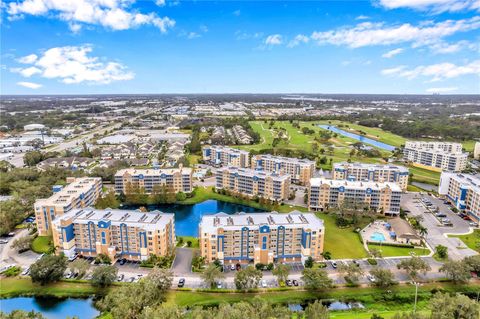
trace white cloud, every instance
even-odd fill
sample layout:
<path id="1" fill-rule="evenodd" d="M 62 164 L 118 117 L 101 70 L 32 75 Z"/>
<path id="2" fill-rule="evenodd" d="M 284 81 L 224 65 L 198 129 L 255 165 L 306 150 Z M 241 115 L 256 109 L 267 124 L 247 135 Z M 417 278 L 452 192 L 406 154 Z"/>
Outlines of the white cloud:
<path id="1" fill-rule="evenodd" d="M 418 66 L 413 69 L 408 69 L 404 66 L 400 66 L 395 68 L 382 70 L 381 73 L 385 75 L 389 75 L 412 79 L 419 77 L 429 77 L 431 82 L 434 82 L 466 75 L 480 75 L 480 60 L 476 60 L 464 65 L 458 65 L 448 62 L 429 65 L 424 65 Z"/>
<path id="2" fill-rule="evenodd" d="M 200 31 L 204 32 L 205 33 L 209 31 L 208 27 L 205 25 L 200 25 Z"/>
<path id="3" fill-rule="evenodd" d="M 233 13 L 233 15 L 238 16 L 242 15 L 241 14 L 241 10 L 235 10 Z"/>
<path id="4" fill-rule="evenodd" d="M 468 10 L 474 10 L 478 11 L 480 8 L 480 0 L 379 0 L 378 4 L 388 9 L 407 8 L 416 9 L 414 10 L 430 11 L 434 13 L 449 12 L 454 12 Z"/>
<path id="5" fill-rule="evenodd" d="M 185 36 L 189 39 L 193 39 L 201 37 L 201 35 L 195 32 L 190 32 Z"/>
<path id="6" fill-rule="evenodd" d="M 8 4 L 7 11 L 12 19 L 25 15 L 44 16 L 54 17 L 69 23 L 70 29 L 76 33 L 80 30 L 81 24 L 98 25 L 114 30 L 124 30 L 138 27 L 144 25 L 151 25 L 157 27 L 161 32 L 165 32 L 175 25 L 175 21 L 167 17 L 160 17 L 154 12 L 144 14 L 130 8 L 136 0 L 25 0 L 17 2 L 12 2 Z"/>
<path id="7" fill-rule="evenodd" d="M 448 43 L 444 41 L 439 41 L 435 43 L 434 43 L 429 46 L 433 53 L 444 54 L 454 53 L 458 52 L 462 50 L 471 50 L 478 51 L 480 47 L 478 46 L 480 45 L 464 40 L 463 40 L 453 43 Z"/>
<path id="8" fill-rule="evenodd" d="M 391 58 L 403 52 L 405 50 L 402 48 L 398 48 L 387 52 L 382 55 L 383 58 Z"/>
<path id="9" fill-rule="evenodd" d="M 70 84 L 78 83 L 101 84 L 107 84 L 113 81 L 129 80 L 134 78 L 134 74 L 126 70 L 125 66 L 117 62 L 113 62 L 109 61 L 105 62 L 100 61 L 100 58 L 89 56 L 92 51 L 92 47 L 88 45 L 82 46 L 75 46 L 55 47 L 47 50 L 42 55 L 32 62 L 30 67 L 16 69 L 11 71 L 17 72 L 26 77 L 38 74 L 42 77 L 52 79 L 60 79 L 63 83 Z"/>
<path id="10" fill-rule="evenodd" d="M 268 45 L 278 45 L 282 44 L 282 36 L 279 34 L 272 34 L 274 35 L 269 35 L 265 40 L 265 44 Z"/>
<path id="11" fill-rule="evenodd" d="M 40 84 L 35 83 L 31 82 L 18 82 L 15 84 L 28 88 L 33 89 L 37 89 L 41 87 L 43 86 Z"/>
<path id="12" fill-rule="evenodd" d="M 290 47 L 294 47 L 302 43 L 307 43 L 311 40 L 310 39 L 309 37 L 302 34 L 298 34 L 293 40 L 289 42 L 287 46 Z"/>
<path id="13" fill-rule="evenodd" d="M 19 63 L 26 64 L 31 64 L 35 62 L 37 60 L 38 56 L 35 54 L 31 54 L 20 58 L 17 60 Z"/>
<path id="14" fill-rule="evenodd" d="M 157 6 L 158 6 L 162 7 L 166 5 L 166 1 L 164 0 L 156 0 L 155 2 Z"/>
<path id="15" fill-rule="evenodd" d="M 426 89 L 426 92 L 429 93 L 446 93 L 456 91 L 458 90 L 458 87 L 438 87 L 436 88 L 430 88 Z"/>
<path id="16" fill-rule="evenodd" d="M 436 23 L 425 23 L 415 26 L 408 23 L 388 26 L 383 23 L 376 23 L 366 22 L 360 23 L 353 27 L 347 27 L 321 32 L 316 31 L 312 33 L 311 38 L 319 44 L 345 45 L 352 48 L 379 45 L 389 45 L 409 42 L 416 46 L 427 45 L 437 42 L 443 38 L 461 32 L 476 30 L 480 28 L 480 16 L 467 19 L 457 20 L 448 20 Z"/>
<path id="17" fill-rule="evenodd" d="M 355 20 L 366 20 L 370 19 L 370 17 L 365 15 L 360 15 L 356 17 Z"/>

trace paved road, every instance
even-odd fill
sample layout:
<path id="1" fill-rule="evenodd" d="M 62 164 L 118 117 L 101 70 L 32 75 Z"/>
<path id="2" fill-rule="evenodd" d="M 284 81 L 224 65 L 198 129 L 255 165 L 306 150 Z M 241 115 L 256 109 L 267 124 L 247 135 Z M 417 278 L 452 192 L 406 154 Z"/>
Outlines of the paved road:
<path id="1" fill-rule="evenodd" d="M 27 268 L 37 259 L 39 255 L 30 250 L 20 254 L 14 249 L 12 248 L 13 242 L 17 239 L 28 235 L 28 229 L 23 229 L 16 232 L 15 236 L 10 238 L 8 244 L 0 244 L 0 254 L 1 258 L 0 261 L 0 265 L 3 266 L 9 264 L 15 264 L 23 268 Z"/>
<path id="2" fill-rule="evenodd" d="M 444 204 L 442 200 L 426 195 L 421 196 L 417 193 L 407 193 L 402 196 L 402 200 L 401 207 L 410 211 L 412 216 L 421 216 L 424 220 L 420 223 L 429 230 L 426 238 L 427 242 L 433 250 L 438 245 L 442 245 L 448 247 L 449 256 L 451 259 L 458 260 L 468 256 L 476 255 L 477 253 L 469 248 L 460 240 L 456 238 L 451 238 L 447 237 L 447 234 L 461 234 L 470 233 L 472 230 L 466 221 L 453 212 L 448 205 Z M 452 223 L 454 225 L 450 227 L 443 226 L 434 214 L 428 211 L 428 209 L 423 204 L 420 199 L 422 197 L 428 197 L 434 206 L 438 207 L 440 212 L 445 213 Z"/>
<path id="3" fill-rule="evenodd" d="M 176 275 L 182 275 L 191 274 L 191 264 L 193 256 L 193 250 L 189 248 L 182 248 L 178 247 L 177 249 L 176 247 L 176 254 L 175 259 L 172 266 L 172 269 Z"/>

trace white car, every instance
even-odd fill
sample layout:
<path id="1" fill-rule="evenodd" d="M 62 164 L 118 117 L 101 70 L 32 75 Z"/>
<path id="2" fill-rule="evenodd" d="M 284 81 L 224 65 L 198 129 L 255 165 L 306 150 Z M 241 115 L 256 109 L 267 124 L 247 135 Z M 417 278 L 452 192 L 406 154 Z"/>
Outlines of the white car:
<path id="1" fill-rule="evenodd" d="M 373 275 L 369 274 L 366 276 L 369 281 L 373 283 L 377 280 L 376 279 Z"/>
<path id="2" fill-rule="evenodd" d="M 220 289 L 222 288 L 222 283 L 220 282 L 218 283 L 217 284 L 217 288 Z"/>
<path id="3" fill-rule="evenodd" d="M 261 287 L 263 288 L 267 288 L 268 287 L 267 284 L 266 280 L 261 280 Z"/>
<path id="4" fill-rule="evenodd" d="M 236 268 L 234 264 L 233 263 L 230 267 L 231 272 L 232 271 L 235 271 Z"/>

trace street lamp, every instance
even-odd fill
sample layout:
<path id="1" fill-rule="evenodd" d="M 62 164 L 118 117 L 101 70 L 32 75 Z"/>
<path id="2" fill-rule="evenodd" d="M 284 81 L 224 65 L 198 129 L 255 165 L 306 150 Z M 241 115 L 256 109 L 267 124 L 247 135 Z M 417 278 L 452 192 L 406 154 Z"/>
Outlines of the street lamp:
<path id="1" fill-rule="evenodd" d="M 420 287 L 420 283 L 418 282 L 416 282 L 412 280 L 412 282 L 415 286 L 415 297 L 413 313 L 415 314 L 416 310 L 417 303 L 418 289 L 419 285 Z"/>

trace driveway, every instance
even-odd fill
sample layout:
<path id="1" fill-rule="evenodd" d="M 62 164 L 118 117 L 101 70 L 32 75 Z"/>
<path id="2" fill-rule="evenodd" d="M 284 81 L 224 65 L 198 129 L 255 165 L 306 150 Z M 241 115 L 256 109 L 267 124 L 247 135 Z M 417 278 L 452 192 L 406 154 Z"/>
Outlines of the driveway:
<path id="1" fill-rule="evenodd" d="M 193 249 L 187 248 L 183 248 L 177 247 L 176 250 L 176 254 L 175 259 L 172 266 L 172 270 L 176 276 L 188 274 L 191 274 L 191 264 L 193 256 Z"/>
<path id="2" fill-rule="evenodd" d="M 28 268 L 31 264 L 35 262 L 39 255 L 30 250 L 27 251 L 20 254 L 14 249 L 12 247 L 13 243 L 15 240 L 28 235 L 29 231 L 28 229 L 23 229 L 16 232 L 15 236 L 9 238 L 8 244 L 0 244 L 0 257 L 1 255 L 0 265 L 2 266 L 13 263 L 23 268 Z"/>
<path id="3" fill-rule="evenodd" d="M 447 234 L 465 234 L 472 231 L 467 221 L 464 220 L 452 211 L 449 206 L 443 203 L 443 200 L 427 195 L 421 195 L 414 193 L 408 193 L 402 195 L 402 201 L 401 205 L 403 209 L 410 211 L 409 215 L 414 216 L 421 216 L 424 220 L 420 223 L 429 230 L 426 239 L 432 249 L 439 245 L 447 246 L 450 259 L 459 260 L 465 257 L 478 254 L 474 250 L 470 249 L 460 240 L 456 238 L 451 238 L 447 237 Z M 454 225 L 449 227 L 443 226 L 434 214 L 428 211 L 420 199 L 424 197 L 428 197 L 432 204 L 438 207 L 440 212 L 445 213 Z"/>

